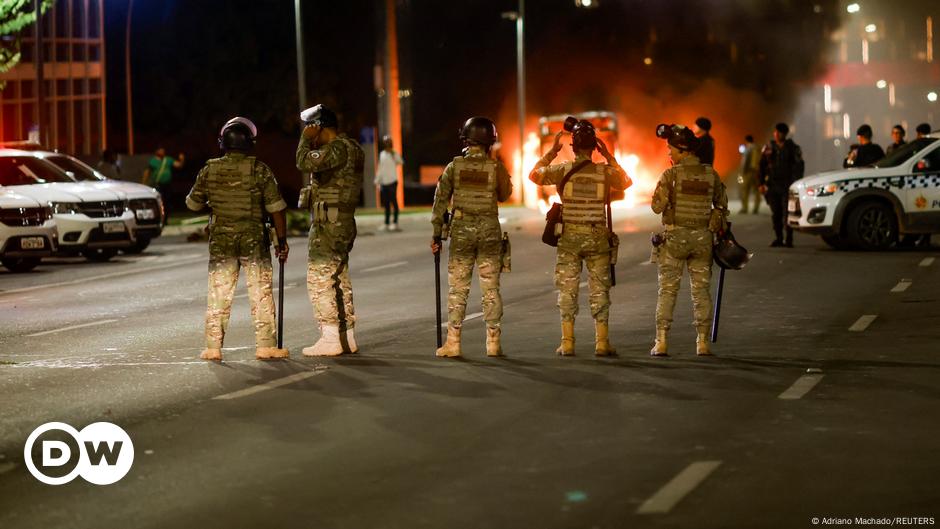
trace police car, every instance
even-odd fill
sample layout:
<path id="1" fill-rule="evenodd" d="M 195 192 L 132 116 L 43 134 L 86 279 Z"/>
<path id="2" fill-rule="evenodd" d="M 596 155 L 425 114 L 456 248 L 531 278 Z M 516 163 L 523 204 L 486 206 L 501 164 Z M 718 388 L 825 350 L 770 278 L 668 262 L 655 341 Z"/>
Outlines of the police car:
<path id="1" fill-rule="evenodd" d="M 873 167 L 846 169 L 823 173 L 802 179 L 792 184 L 789 191 L 788 224 L 795 230 L 821 236 L 826 243 L 837 249 L 879 250 L 888 248 L 897 241 L 899 235 L 940 233 L 940 141 L 936 132 L 928 137 L 914 140 L 876 163 Z"/>
<path id="2" fill-rule="evenodd" d="M 0 188 L 0 263 L 9 270 L 15 272 L 26 272 L 36 267 L 43 257 L 50 256 L 56 250 L 57 231 L 53 216 L 52 208 L 34 199 L 6 188 Z"/>

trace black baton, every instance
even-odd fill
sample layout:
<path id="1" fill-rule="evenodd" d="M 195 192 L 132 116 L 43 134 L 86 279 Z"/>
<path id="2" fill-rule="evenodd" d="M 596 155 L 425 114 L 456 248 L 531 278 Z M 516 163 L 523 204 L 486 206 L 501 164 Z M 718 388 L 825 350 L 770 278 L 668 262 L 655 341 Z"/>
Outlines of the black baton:
<path id="1" fill-rule="evenodd" d="M 283 323 L 284 301 L 284 274 L 285 262 L 279 259 L 279 275 L 278 308 L 278 320 L 277 325 L 278 347 L 279 349 L 283 348 Z"/>
<path id="2" fill-rule="evenodd" d="M 440 275 L 440 263 L 441 259 L 440 255 L 442 248 L 440 248 L 440 239 L 435 239 L 439 245 L 438 251 L 434 253 L 435 273 L 435 293 L 436 315 L 436 321 L 437 325 L 436 329 L 437 343 L 438 348 L 442 347 L 442 313 L 441 298 Z"/>
<path id="3" fill-rule="evenodd" d="M 711 333 L 711 342 L 716 344 L 718 336 L 718 330 L 723 291 L 725 274 L 725 267 L 720 267 L 719 279 L 716 296 Z"/>

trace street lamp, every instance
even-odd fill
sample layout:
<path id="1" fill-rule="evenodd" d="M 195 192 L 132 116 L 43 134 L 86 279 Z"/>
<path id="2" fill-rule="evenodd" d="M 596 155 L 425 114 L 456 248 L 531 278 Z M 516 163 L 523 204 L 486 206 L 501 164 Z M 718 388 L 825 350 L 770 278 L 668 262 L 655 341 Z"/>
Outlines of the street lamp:
<path id="1" fill-rule="evenodd" d="M 938 96 L 937 92 L 932 91 L 927 94 L 927 97 L 928 101 L 932 102 L 936 102 L 938 100 Z"/>
<path id="2" fill-rule="evenodd" d="M 858 3 L 851 3 L 853 4 L 849 4 L 846 8 L 847 12 L 851 14 L 857 13 L 860 11 L 860 7 Z"/>
<path id="3" fill-rule="evenodd" d="M 517 75 L 517 96 L 519 131 L 519 169 L 520 177 L 524 179 L 527 175 L 522 175 L 524 167 L 525 123 L 525 110 L 526 106 L 525 91 L 526 84 L 525 77 L 524 34 L 525 0 L 519 0 L 517 12 L 506 12 L 501 15 L 505 19 L 515 21 L 516 31 Z M 525 205 L 525 192 L 524 185 L 520 185 L 520 201 Z"/>

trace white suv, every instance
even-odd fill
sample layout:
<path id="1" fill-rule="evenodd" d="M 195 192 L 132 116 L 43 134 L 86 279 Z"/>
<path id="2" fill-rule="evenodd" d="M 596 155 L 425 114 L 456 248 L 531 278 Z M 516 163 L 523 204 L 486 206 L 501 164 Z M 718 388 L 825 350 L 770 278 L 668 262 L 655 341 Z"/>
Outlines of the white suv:
<path id="1" fill-rule="evenodd" d="M 26 272 L 36 267 L 43 257 L 50 256 L 55 250 L 57 232 L 51 208 L 33 199 L 5 188 L 0 188 L 0 263 L 9 270 L 15 272 Z"/>
<path id="2" fill-rule="evenodd" d="M 151 240 L 158 237 L 162 234 L 164 215 L 164 208 L 161 197 L 158 191 L 148 186 L 139 183 L 110 179 L 75 157 L 62 153 L 37 150 L 30 153 L 57 166 L 77 181 L 94 188 L 113 192 L 128 202 L 128 206 L 135 215 L 136 225 L 134 234 L 135 245 L 121 250 L 126 253 L 140 253 L 150 244 Z"/>
<path id="3" fill-rule="evenodd" d="M 837 249 L 855 248 L 867 250 L 878 250 L 887 248 L 897 241 L 899 234 L 923 234 L 940 233 L 940 141 L 932 135 L 911 142 L 876 163 L 873 167 L 846 169 L 824 173 L 801 179 L 790 186 L 788 224 L 796 230 L 821 236 L 825 242 Z"/>
<path id="4" fill-rule="evenodd" d="M 128 248 L 134 244 L 135 218 L 126 201 L 111 191 L 95 189 L 75 182 L 57 167 L 26 152 L 14 150 L 0 149 L 0 187 L 28 197 L 51 208 L 59 234 L 58 249 L 60 253 L 71 254 L 81 253 L 91 260 L 104 261 L 114 256 L 120 248 Z"/>

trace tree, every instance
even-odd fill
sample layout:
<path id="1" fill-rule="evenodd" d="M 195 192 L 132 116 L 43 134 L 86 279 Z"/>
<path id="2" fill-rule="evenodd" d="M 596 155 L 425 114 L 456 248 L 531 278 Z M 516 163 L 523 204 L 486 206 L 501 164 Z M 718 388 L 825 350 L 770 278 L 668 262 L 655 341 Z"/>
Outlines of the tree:
<path id="1" fill-rule="evenodd" d="M 21 33 L 24 28 L 34 23 L 36 18 L 32 0 L 0 0 L 0 75 L 12 69 L 21 60 Z M 54 0 L 43 0 L 41 9 L 44 13 L 53 4 Z M 0 80 L 0 90 L 6 84 Z"/>

